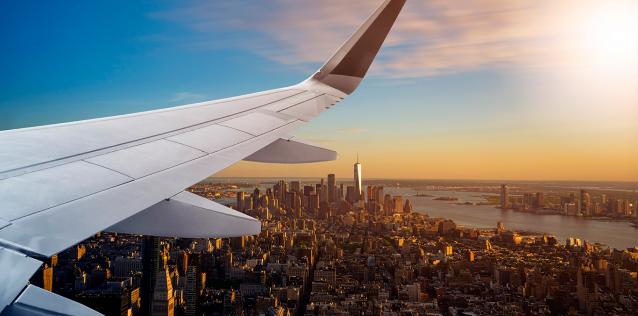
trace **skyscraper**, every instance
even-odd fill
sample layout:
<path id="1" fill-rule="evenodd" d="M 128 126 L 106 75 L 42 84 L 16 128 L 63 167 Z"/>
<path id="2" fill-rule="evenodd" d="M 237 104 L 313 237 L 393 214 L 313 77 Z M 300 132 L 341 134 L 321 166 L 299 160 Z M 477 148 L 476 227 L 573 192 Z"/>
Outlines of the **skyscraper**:
<path id="1" fill-rule="evenodd" d="M 347 201 L 352 204 L 354 204 L 355 203 L 357 198 L 355 189 L 356 190 L 354 186 L 347 186 L 346 191 L 346 201 Z"/>
<path id="2" fill-rule="evenodd" d="M 291 181 L 291 191 L 298 192 L 296 193 L 301 193 L 301 183 L 298 181 Z"/>
<path id="3" fill-rule="evenodd" d="M 153 292 L 155 288 L 157 274 L 160 270 L 160 237 L 147 236 L 145 237 L 142 250 L 143 254 L 143 263 L 142 267 L 143 269 L 141 291 L 142 299 L 141 314 L 144 316 L 151 315 L 153 298 Z"/>
<path id="4" fill-rule="evenodd" d="M 590 214 L 589 214 L 591 203 L 591 196 L 586 190 L 582 189 L 580 191 L 580 199 L 581 203 L 580 206 L 580 210 L 583 215 L 592 215 Z"/>
<path id="5" fill-rule="evenodd" d="M 198 267 L 193 265 L 188 267 L 188 271 L 186 272 L 185 297 L 186 304 L 185 309 L 185 315 L 190 316 L 194 316 L 198 315 L 198 307 L 199 290 L 197 285 L 198 271 Z"/>
<path id="6" fill-rule="evenodd" d="M 252 199 L 252 207 L 253 209 L 257 209 L 259 207 L 260 201 L 260 192 L 259 188 L 255 188 L 253 192 Z"/>
<path id="7" fill-rule="evenodd" d="M 172 282 L 167 268 L 164 268 L 156 273 L 156 283 L 154 288 L 153 299 L 151 306 L 151 316 L 174 316 L 175 300 L 173 293 Z"/>
<path id="8" fill-rule="evenodd" d="M 332 203 L 336 201 L 336 179 L 335 174 L 329 174 L 328 177 L 328 202 Z"/>
<path id="9" fill-rule="evenodd" d="M 502 209 L 506 209 L 509 208 L 509 189 L 507 185 L 506 184 L 502 184 L 501 187 L 500 200 L 500 204 Z"/>
<path id="10" fill-rule="evenodd" d="M 244 204 L 245 196 L 245 192 L 241 191 L 238 191 L 236 197 L 236 210 L 243 212 L 244 210 Z"/>
<path id="11" fill-rule="evenodd" d="M 545 206 L 545 202 L 544 193 L 542 192 L 537 192 L 536 194 L 535 203 L 535 207 L 538 208 L 542 208 Z"/>
<path id="12" fill-rule="evenodd" d="M 362 192 L 361 164 L 359 163 L 358 154 L 357 157 L 357 161 L 354 165 L 354 174 L 355 192 L 357 195 L 356 199 L 357 201 L 360 199 Z"/>
<path id="13" fill-rule="evenodd" d="M 393 214 L 401 214 L 403 211 L 403 207 L 404 207 L 402 199 L 402 196 L 394 196 L 393 199 Z"/>

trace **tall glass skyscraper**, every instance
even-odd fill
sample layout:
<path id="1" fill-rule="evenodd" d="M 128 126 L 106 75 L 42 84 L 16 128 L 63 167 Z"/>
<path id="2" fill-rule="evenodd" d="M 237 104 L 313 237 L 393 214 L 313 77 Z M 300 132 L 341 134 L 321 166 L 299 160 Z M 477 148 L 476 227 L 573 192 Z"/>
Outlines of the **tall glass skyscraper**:
<path id="1" fill-rule="evenodd" d="M 358 154 L 357 157 L 357 161 L 354 165 L 354 175 L 355 191 L 357 195 L 356 199 L 357 201 L 361 198 L 362 192 L 362 187 L 361 168 L 361 164 L 359 163 Z"/>

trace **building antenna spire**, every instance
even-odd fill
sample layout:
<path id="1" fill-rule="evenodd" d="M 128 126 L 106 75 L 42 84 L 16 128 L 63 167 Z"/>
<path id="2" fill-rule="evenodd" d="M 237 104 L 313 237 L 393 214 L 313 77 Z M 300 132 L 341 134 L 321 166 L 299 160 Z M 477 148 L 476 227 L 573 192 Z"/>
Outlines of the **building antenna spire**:
<path id="1" fill-rule="evenodd" d="M 359 154 L 357 151 L 357 161 L 355 162 L 359 163 Z"/>

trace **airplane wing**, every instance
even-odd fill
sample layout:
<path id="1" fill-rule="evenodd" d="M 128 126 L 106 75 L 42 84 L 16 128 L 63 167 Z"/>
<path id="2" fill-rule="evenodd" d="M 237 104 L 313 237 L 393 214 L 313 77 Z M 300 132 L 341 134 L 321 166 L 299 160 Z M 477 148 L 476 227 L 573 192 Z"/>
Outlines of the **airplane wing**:
<path id="1" fill-rule="evenodd" d="M 288 163 L 301 163 L 336 159 L 336 153 L 292 138 L 292 131 L 342 100 L 356 89 L 366 73 L 402 8 L 406 0 L 386 0 L 372 15 L 315 74 L 301 83 L 288 87 L 231 98 L 127 115 L 0 132 L 0 309 L 3 315 L 22 315 L 37 311 L 43 314 L 53 311 L 57 314 L 92 314 L 91 310 L 67 300 L 63 309 L 60 305 L 65 299 L 27 284 L 29 279 L 45 259 L 101 231 L 183 237 L 222 237 L 259 234 L 261 222 L 243 214 L 183 190 L 209 176 L 241 160 Z"/>

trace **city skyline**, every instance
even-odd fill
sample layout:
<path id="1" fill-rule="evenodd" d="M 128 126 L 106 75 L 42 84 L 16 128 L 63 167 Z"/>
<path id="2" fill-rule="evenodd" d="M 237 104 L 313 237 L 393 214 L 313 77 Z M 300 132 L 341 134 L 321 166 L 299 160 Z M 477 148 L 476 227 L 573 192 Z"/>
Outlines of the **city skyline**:
<path id="1" fill-rule="evenodd" d="M 520 1 L 513 3 L 481 0 L 466 6 L 438 1 L 410 2 L 369 78 L 347 104 L 341 105 L 301 130 L 298 136 L 340 152 L 339 161 L 309 166 L 269 166 L 241 163 L 221 173 L 225 176 L 319 176 L 328 172 L 347 174 L 357 151 L 366 159 L 366 173 L 375 178 L 637 181 L 638 168 L 634 162 L 638 154 L 638 90 L 638 62 L 633 1 L 619 1 L 607 5 L 594 1 L 568 1 L 557 4 L 547 1 Z M 42 10 L 33 10 L 32 2 L 4 3 L 0 14 L 5 36 L 5 56 L 0 63 L 6 74 L 0 80 L 5 89 L 0 92 L 0 130 L 140 111 L 206 100 L 288 84 L 301 79 L 334 49 L 333 39 L 342 38 L 377 5 L 374 1 L 274 3 L 250 5 L 240 1 L 231 3 L 145 3 L 125 11 L 90 3 L 60 9 L 56 4 L 38 3 Z M 305 34 L 309 40 L 298 46 L 298 34 Z M 36 49 L 33 43 L 42 43 L 46 50 Z M 43 17 L 36 12 L 52 12 Z"/>
<path id="2" fill-rule="evenodd" d="M 371 311 L 415 310 L 437 315 L 456 310 L 492 314 L 505 313 L 539 315 L 581 312 L 600 315 L 613 311 L 635 312 L 635 263 L 638 256 L 638 248 L 608 249 L 600 241 L 574 236 L 560 238 L 556 235 L 517 228 L 501 221 L 493 222 L 491 228 L 460 225 L 455 220 L 433 216 L 410 201 L 417 199 L 452 200 L 428 195 L 404 195 L 378 185 L 370 185 L 360 197 L 355 194 L 355 174 L 347 188 L 337 182 L 333 172 L 317 181 L 281 180 L 264 185 L 201 182 L 188 190 L 203 197 L 212 198 L 223 192 L 237 210 L 260 219 L 263 227 L 260 235 L 226 238 L 175 239 L 121 234 L 99 234 L 56 256 L 31 280 L 109 315 L 208 315 L 270 312 L 277 315 L 316 315 L 326 311 L 374 315 Z M 543 194 L 510 194 L 506 185 L 493 190 L 505 192 L 520 211 L 527 212 L 525 205 L 537 207 L 547 206 Z M 579 197 L 587 205 L 598 198 L 581 189 Z M 492 212 L 498 215 L 503 198 L 491 204 Z M 561 204 L 578 199 L 573 191 L 568 198 L 560 197 Z"/>

